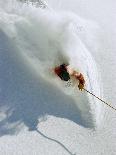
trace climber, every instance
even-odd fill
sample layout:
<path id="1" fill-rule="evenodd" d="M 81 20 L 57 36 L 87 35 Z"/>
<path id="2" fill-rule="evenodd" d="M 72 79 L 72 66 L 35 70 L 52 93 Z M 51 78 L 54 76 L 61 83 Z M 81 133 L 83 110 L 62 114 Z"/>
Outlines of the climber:
<path id="1" fill-rule="evenodd" d="M 56 66 L 54 70 L 55 74 L 57 74 L 61 79 L 62 80 L 66 81 L 70 80 L 70 78 L 71 76 L 76 78 L 79 82 L 78 87 L 80 91 L 81 89 L 81 92 L 84 87 L 85 82 L 84 78 L 82 74 L 76 71 L 69 67 L 71 66 L 64 64 L 63 64 L 61 65 L 57 67 Z"/>

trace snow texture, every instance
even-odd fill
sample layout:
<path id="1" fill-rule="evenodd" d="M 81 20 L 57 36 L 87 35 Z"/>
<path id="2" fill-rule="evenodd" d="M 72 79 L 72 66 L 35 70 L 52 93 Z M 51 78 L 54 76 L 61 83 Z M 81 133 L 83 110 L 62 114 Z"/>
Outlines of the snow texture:
<path id="1" fill-rule="evenodd" d="M 38 7 L 40 3 L 33 2 L 23 3 L 14 1 L 10 1 L 1 1 L 0 4 L 0 137 L 0 151 L 2 155 L 8 155 L 12 154 L 25 155 L 29 154 L 34 155 L 53 155 L 78 154 L 83 155 L 88 154 L 115 155 L 116 151 L 115 146 L 116 135 L 115 132 L 116 122 L 115 112 L 105 106 L 99 101 L 85 92 L 80 92 L 75 81 L 71 79 L 71 85 L 62 81 L 54 74 L 53 69 L 54 67 L 63 63 L 68 63 L 74 69 L 83 73 L 86 80 L 86 88 L 103 99 L 101 77 L 98 73 L 104 71 L 102 78 L 104 78 L 107 74 L 107 68 L 103 69 L 103 62 L 106 63 L 107 59 L 113 57 L 106 54 L 106 61 L 102 57 L 105 52 L 105 37 L 104 32 L 97 23 L 90 20 L 86 20 L 78 16 L 73 3 L 72 10 L 64 8 L 62 7 L 65 6 L 70 7 L 60 0 L 58 6 L 56 5 L 57 1 L 49 1 L 52 7 L 46 3 Z M 108 82 L 107 78 L 103 80 L 103 84 L 107 84 L 104 88 L 104 92 L 107 93 Z M 80 0 L 77 2 L 73 0 L 75 4 L 81 4 Z M 111 42 L 110 44 L 106 38 L 106 41 L 110 48 Z M 95 60 L 100 64 L 96 66 Z M 102 46 L 100 41 L 104 41 Z M 115 90 L 114 88 L 112 94 L 114 94 Z M 112 43 L 114 38 L 112 36 Z M 101 63 L 99 59 L 103 60 Z M 103 53 L 101 50 L 104 48 Z"/>

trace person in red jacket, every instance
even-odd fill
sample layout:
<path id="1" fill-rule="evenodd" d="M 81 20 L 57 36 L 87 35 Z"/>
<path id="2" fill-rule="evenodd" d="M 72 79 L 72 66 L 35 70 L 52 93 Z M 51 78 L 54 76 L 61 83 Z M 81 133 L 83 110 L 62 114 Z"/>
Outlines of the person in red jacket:
<path id="1" fill-rule="evenodd" d="M 71 79 L 70 78 L 71 76 L 76 78 L 79 82 L 78 88 L 80 89 L 78 90 L 82 90 L 84 87 L 85 83 L 84 76 L 80 73 L 76 71 L 69 67 L 71 66 L 64 64 L 61 65 L 57 67 L 56 66 L 54 70 L 55 74 L 59 76 L 61 80 L 67 81 Z"/>

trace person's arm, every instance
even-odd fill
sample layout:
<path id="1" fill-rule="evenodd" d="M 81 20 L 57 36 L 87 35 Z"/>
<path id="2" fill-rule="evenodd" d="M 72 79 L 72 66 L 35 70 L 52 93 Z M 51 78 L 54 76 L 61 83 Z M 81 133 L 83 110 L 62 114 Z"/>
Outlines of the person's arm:
<path id="1" fill-rule="evenodd" d="M 83 91 L 81 90 L 84 88 L 85 82 L 83 75 L 80 73 L 79 75 L 75 75 L 76 79 L 80 80 L 79 81 L 79 85 L 78 86 L 79 90 Z"/>
<path id="2" fill-rule="evenodd" d="M 70 75 L 75 77 L 79 82 L 78 88 L 80 89 L 78 90 L 82 90 L 84 87 L 85 82 L 84 77 L 82 74 L 74 70 L 68 66 L 67 65 L 67 70 Z"/>

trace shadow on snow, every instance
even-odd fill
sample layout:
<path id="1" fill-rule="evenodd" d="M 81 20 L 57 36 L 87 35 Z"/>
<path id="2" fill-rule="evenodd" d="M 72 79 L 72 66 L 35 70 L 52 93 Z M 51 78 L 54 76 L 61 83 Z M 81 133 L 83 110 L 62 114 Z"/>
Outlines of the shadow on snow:
<path id="1" fill-rule="evenodd" d="M 24 123 L 29 129 L 30 130 L 36 130 L 39 118 L 46 115 L 50 115 L 62 118 L 65 118 L 70 120 L 82 126 L 89 128 L 91 127 L 91 124 L 86 122 L 82 119 L 80 110 L 77 107 L 74 102 L 76 102 L 74 100 L 60 92 L 59 89 L 46 82 L 41 78 L 34 75 L 34 71 L 30 71 L 30 69 L 19 57 L 17 49 L 13 42 L 9 41 L 10 40 L 1 30 L 0 32 L 0 107 L 1 111 L 0 112 L 5 113 L 6 117 L 1 120 L 0 121 L 0 135 L 2 136 L 6 134 L 16 134 L 14 133 L 18 131 L 18 126 L 22 123 Z M 11 126 L 9 128 L 9 124 L 14 124 L 13 123 L 17 125 Z"/>

